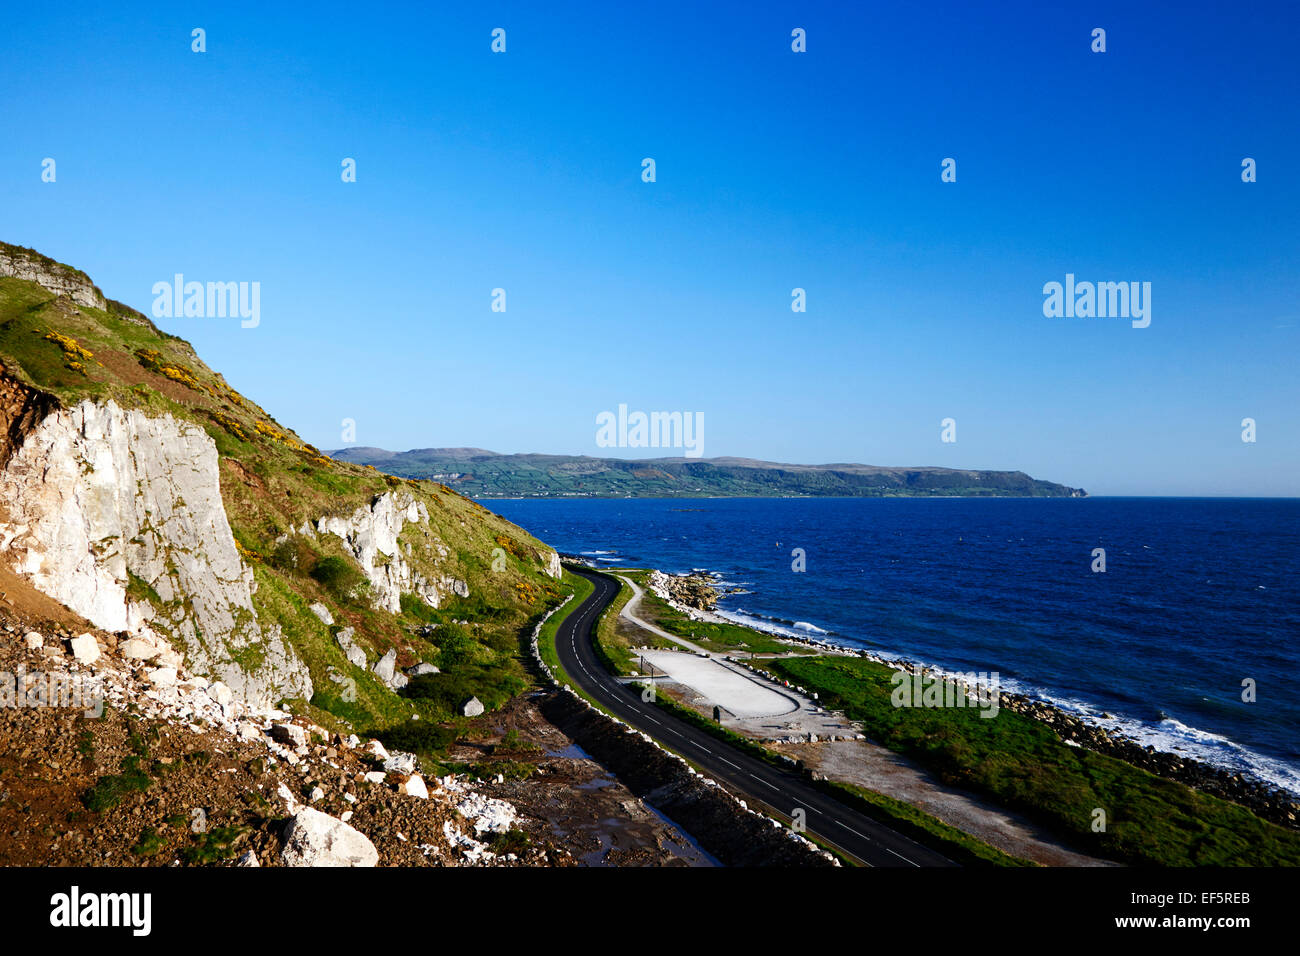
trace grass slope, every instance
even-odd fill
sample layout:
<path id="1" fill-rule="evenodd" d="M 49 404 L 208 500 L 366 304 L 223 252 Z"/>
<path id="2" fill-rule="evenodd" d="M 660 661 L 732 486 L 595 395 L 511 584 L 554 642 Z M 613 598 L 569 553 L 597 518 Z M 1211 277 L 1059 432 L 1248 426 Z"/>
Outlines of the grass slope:
<path id="1" fill-rule="evenodd" d="M 861 722 L 868 737 L 931 768 L 947 783 L 979 791 L 1040 821 L 1087 853 L 1131 863 L 1171 866 L 1236 865 L 1263 866 L 1300 864 L 1300 834 L 1266 822 L 1242 807 L 1154 775 L 1119 760 L 1064 743 L 1044 724 L 1002 709 L 995 718 L 980 718 L 978 708 L 898 708 L 890 702 L 892 668 L 864 659 L 820 656 L 756 661 L 756 666 L 817 692 L 824 703 Z M 1093 832 L 1094 809 L 1106 811 L 1106 831 Z"/>

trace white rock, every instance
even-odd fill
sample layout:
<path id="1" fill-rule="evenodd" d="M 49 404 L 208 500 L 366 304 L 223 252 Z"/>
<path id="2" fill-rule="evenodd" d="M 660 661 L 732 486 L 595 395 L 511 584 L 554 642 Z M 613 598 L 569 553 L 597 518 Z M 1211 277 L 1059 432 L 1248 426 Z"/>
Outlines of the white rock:
<path id="1" fill-rule="evenodd" d="M 371 739 L 366 746 L 365 751 L 371 755 L 383 761 L 390 759 L 390 755 L 379 740 Z"/>
<path id="2" fill-rule="evenodd" d="M 33 631 L 29 631 L 24 636 L 25 643 L 28 650 L 40 650 L 43 646 L 44 638 L 40 633 Z"/>
<path id="3" fill-rule="evenodd" d="M 384 762 L 384 771 L 406 774 L 414 774 L 418 768 L 418 759 L 414 754 L 401 752 L 394 752 L 391 757 Z"/>
<path id="4" fill-rule="evenodd" d="M 178 677 L 176 669 L 172 667 L 159 667 L 149 672 L 147 676 L 149 681 L 156 686 L 165 687 L 174 687 L 178 682 Z"/>
<path id="5" fill-rule="evenodd" d="M 282 859 L 286 865 L 297 867 L 374 867 L 378 862 L 378 852 L 368 838 L 344 822 L 312 808 L 304 808 L 296 813 L 286 828 Z"/>
<path id="6" fill-rule="evenodd" d="M 440 673 L 439 668 L 431 663 L 421 662 L 406 670 L 409 676 L 414 677 Z"/>
<path id="7" fill-rule="evenodd" d="M 310 802 L 317 802 L 324 798 L 325 794 L 321 787 L 318 786 L 313 788 L 310 794 L 309 799 Z"/>
<path id="8" fill-rule="evenodd" d="M 214 681 L 207 687 L 206 692 L 209 697 L 223 707 L 229 706 L 233 702 L 234 696 L 232 691 L 224 682 L 218 681 Z"/>
<path id="9" fill-rule="evenodd" d="M 283 781 L 277 783 L 277 792 L 280 797 L 285 803 L 287 808 L 290 813 L 297 813 L 301 807 L 300 801 L 296 797 Z"/>
<path id="10" fill-rule="evenodd" d="M 184 664 L 184 657 L 174 649 L 168 647 L 163 649 L 154 660 L 154 663 L 160 666 L 170 667 L 180 670 Z"/>
<path id="11" fill-rule="evenodd" d="M 424 781 L 418 774 L 412 774 L 398 786 L 399 793 L 423 799 L 428 799 L 428 791 Z"/>
<path id="12" fill-rule="evenodd" d="M 152 642 L 141 638 L 132 638 L 118 644 L 118 652 L 123 658 L 131 660 L 148 660 L 157 657 L 163 649 Z"/>
<path id="13" fill-rule="evenodd" d="M 251 850 L 244 853 L 238 860 L 236 865 L 239 867 L 249 867 L 254 868 L 261 867 L 256 854 Z"/>
<path id="14" fill-rule="evenodd" d="M 244 700 L 254 704 L 286 698 L 310 699 L 313 690 L 307 669 L 276 628 L 260 626 L 252 600 L 254 577 L 238 552 L 225 512 L 216 444 L 202 427 L 167 416 L 124 409 L 111 400 L 100 404 L 86 400 L 48 413 L 27 435 L 0 471 L 0 499 L 7 507 L 0 533 L 7 564 L 39 590 L 81 614 L 98 629 L 143 637 L 157 611 L 148 601 L 134 601 L 127 592 L 131 574 L 144 581 L 167 603 L 184 598 L 189 612 L 168 622 L 191 670 L 220 677 Z M 230 651 L 257 643 L 261 665 L 248 673 Z M 183 660 L 167 658 L 170 648 L 159 655 L 164 666 L 179 667 Z"/>
<path id="15" fill-rule="evenodd" d="M 73 656 L 78 662 L 88 665 L 93 664 L 102 656 L 95 637 L 88 632 L 71 639 L 70 645 Z"/>
<path id="16" fill-rule="evenodd" d="M 514 806 L 505 801 L 487 797 L 475 791 L 461 791 L 456 810 L 472 822 L 475 832 L 479 834 L 487 832 L 504 833 L 510 829 L 517 817 L 517 812 Z"/>
<path id="17" fill-rule="evenodd" d="M 317 602 L 310 605 L 309 608 L 326 626 L 330 626 L 334 624 L 334 618 L 328 608 L 323 603 Z"/>
<path id="18" fill-rule="evenodd" d="M 382 784 L 386 778 L 386 773 L 378 771 L 372 771 L 366 773 L 363 778 L 365 782 L 373 784 Z"/>
<path id="19" fill-rule="evenodd" d="M 394 680 L 397 655 L 396 649 L 390 649 L 374 666 L 372 670 L 377 677 L 383 682 L 388 685 L 392 684 Z"/>
<path id="20" fill-rule="evenodd" d="M 563 571 L 560 558 L 557 552 L 552 551 L 546 557 L 547 564 L 546 573 L 553 578 L 558 579 L 562 577 Z"/>
<path id="21" fill-rule="evenodd" d="M 469 699 L 462 707 L 462 715 L 469 717 L 474 717 L 483 714 L 485 709 L 483 705 L 476 696 Z"/>
<path id="22" fill-rule="evenodd" d="M 354 629 L 350 627 L 344 627 L 335 636 L 336 641 L 344 653 L 349 662 L 355 666 L 364 669 L 367 662 L 365 651 L 352 640 Z"/>
<path id="23" fill-rule="evenodd" d="M 406 524 L 416 524 L 419 530 L 414 536 L 423 552 L 435 563 L 446 555 L 446 548 L 430 528 L 427 507 L 405 491 L 390 491 L 376 497 L 368 507 L 360 507 L 349 517 L 327 516 L 318 519 L 316 530 L 321 534 L 332 534 L 342 539 L 370 583 L 373 606 L 395 614 L 400 612 L 400 598 L 403 593 L 414 593 L 432 607 L 438 607 L 443 594 L 449 591 L 467 598 L 469 590 L 465 583 L 447 574 L 430 581 L 420 574 L 407 559 L 408 550 L 399 545 L 399 538 Z"/>

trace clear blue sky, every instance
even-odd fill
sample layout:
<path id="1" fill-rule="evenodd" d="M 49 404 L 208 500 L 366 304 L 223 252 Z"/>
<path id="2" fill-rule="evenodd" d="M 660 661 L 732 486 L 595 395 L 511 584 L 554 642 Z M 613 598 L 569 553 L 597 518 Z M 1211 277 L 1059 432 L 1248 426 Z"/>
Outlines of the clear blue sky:
<path id="1" fill-rule="evenodd" d="M 617 408 L 703 412 L 706 456 L 1016 469 L 1104 494 L 1300 495 L 1300 69 L 1300 15 L 1294 4 L 1026 3 L 717 4 L 318 4 L 291 14 L 274 4 L 9 5 L 0 71 L 6 110 L 0 156 L 0 235 L 85 269 L 108 295 L 150 312 L 153 283 L 172 277 L 261 282 L 261 326 L 220 319 L 164 319 L 234 384 L 315 445 L 339 448 L 341 419 L 356 419 L 357 443 L 391 448 L 472 445 L 498 450 L 596 454 L 595 415 Z M 1070 272 L 1082 279 L 1151 281 L 1153 323 L 1043 317 L 1042 285 Z M 507 54 L 489 52 L 492 28 L 507 29 Z M 206 28 L 208 53 L 191 53 L 191 28 Z M 357 159 L 358 183 L 340 182 L 342 158 Z M 1239 440 L 1244 416 L 1258 420 L 1258 443 Z M 958 182 L 940 183 L 942 158 L 957 159 Z M 790 312 L 793 287 L 807 289 L 808 313 Z M 790 52 L 792 28 L 806 28 L 808 53 Z M 942 418 L 956 418 L 958 442 L 940 443 Z M 490 312 L 492 288 L 507 289 L 508 312 Z M 1258 183 L 1240 182 L 1245 156 L 1258 160 Z M 1107 29 L 1107 53 L 1090 52 L 1092 28 Z M 57 183 L 40 182 L 42 158 L 57 159 Z M 640 181 L 645 156 L 656 158 L 658 182 Z"/>

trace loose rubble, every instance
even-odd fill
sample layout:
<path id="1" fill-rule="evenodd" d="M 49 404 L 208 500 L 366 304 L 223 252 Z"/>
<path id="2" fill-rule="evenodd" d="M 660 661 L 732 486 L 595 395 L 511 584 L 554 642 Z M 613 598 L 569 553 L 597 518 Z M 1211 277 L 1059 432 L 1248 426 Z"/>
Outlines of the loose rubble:
<path id="1" fill-rule="evenodd" d="M 44 739 L 52 731 L 54 744 L 43 751 L 20 745 L 0 754 L 0 761 L 56 760 L 50 766 L 68 772 L 52 753 L 75 746 L 79 734 L 103 750 L 86 785 L 127 766 L 112 742 L 134 732 L 158 739 L 148 750 L 153 780 L 145 791 L 124 801 L 121 818 L 107 808 L 91 830 L 105 841 L 122 829 L 139 837 L 140 846 L 130 853 L 103 851 L 107 858 L 87 859 L 57 839 L 44 850 L 26 844 L 46 842 L 42 835 L 15 830 L 0 862 L 140 864 L 174 862 L 142 854 L 157 834 L 133 819 L 147 820 L 146 805 L 166 803 L 180 769 L 192 770 L 194 780 L 177 799 L 213 814 L 229 788 L 231 797 L 260 790 L 263 811 L 230 828 L 241 835 L 230 847 L 204 845 L 192 861 L 242 866 L 506 865 L 548 863 L 548 850 L 538 847 L 523 855 L 493 853 L 487 837 L 507 832 L 519 817 L 513 805 L 479 793 L 474 782 L 450 774 L 427 782 L 415 754 L 387 751 L 380 742 L 340 736 L 290 713 L 241 701 L 226 684 L 190 674 L 174 652 L 142 638 L 121 639 L 103 633 L 58 634 L 0 622 L 0 669 L 32 676 L 43 670 L 57 671 L 92 688 L 102 720 L 87 705 L 86 712 L 58 707 L 0 707 L 0 730 L 7 728 L 3 740 Z M 189 835 L 188 810 L 178 828 L 157 823 L 158 832 Z M 0 820 L 7 820 L 9 789 L 0 788 Z M 7 855 L 53 852 L 53 858 Z"/>

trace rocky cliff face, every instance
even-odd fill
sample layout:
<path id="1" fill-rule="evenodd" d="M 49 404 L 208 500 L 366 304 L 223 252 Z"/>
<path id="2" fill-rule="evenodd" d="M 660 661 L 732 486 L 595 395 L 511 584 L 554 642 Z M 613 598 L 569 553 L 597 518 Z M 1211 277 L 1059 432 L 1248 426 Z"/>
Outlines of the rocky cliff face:
<path id="1" fill-rule="evenodd" d="M 316 531 L 321 534 L 331 534 L 341 538 L 372 586 L 372 604 L 378 609 L 399 613 L 401 593 L 414 593 L 435 609 L 439 607 L 444 595 L 451 593 L 468 598 L 469 590 L 467 583 L 450 575 L 425 576 L 417 570 L 410 559 L 417 548 L 426 561 L 435 565 L 448 557 L 448 549 L 429 528 L 429 515 L 426 506 L 408 494 L 389 492 L 376 497 L 369 506 L 358 508 L 348 517 L 323 517 L 317 522 Z M 409 526 L 406 540 L 401 539 L 403 528 Z"/>
<path id="2" fill-rule="evenodd" d="M 100 291 L 85 274 L 41 255 L 33 250 L 0 242 L 0 277 L 8 276 L 35 282 L 58 295 L 65 295 L 81 306 L 102 309 L 106 309 L 106 300 Z"/>
<path id="3" fill-rule="evenodd" d="M 306 668 L 276 631 L 261 628 L 252 604 L 253 574 L 240 558 L 220 495 L 217 452 L 213 441 L 201 428 L 166 417 L 149 417 L 141 412 L 84 401 L 72 408 L 52 410 L 31 427 L 0 472 L 0 497 L 9 511 L 0 525 L 0 555 L 42 591 L 76 611 L 101 629 L 151 637 L 161 633 L 183 652 L 190 671 L 221 680 L 247 702 L 262 704 L 283 698 L 310 698 L 313 688 Z"/>
<path id="4" fill-rule="evenodd" d="M 5 465 L 22 442 L 26 434 L 30 433 L 44 418 L 58 407 L 58 402 L 52 397 L 4 375 L 0 375 L 0 455 L 0 468 Z"/>
<path id="5" fill-rule="evenodd" d="M 436 609 L 449 594 L 468 598 L 470 591 L 466 582 L 450 574 L 422 573 L 418 567 L 435 567 L 448 558 L 449 550 L 430 528 L 428 510 L 424 504 L 405 492 L 389 492 L 376 497 L 368 507 L 357 508 L 350 516 L 324 516 L 316 522 L 315 531 L 320 534 L 332 534 L 341 539 L 369 581 L 372 589 L 372 603 L 375 608 L 399 613 L 402 593 L 413 593 Z M 563 573 L 558 553 L 551 551 L 542 555 L 543 572 L 557 580 Z"/>
<path id="6" fill-rule="evenodd" d="M 340 730 L 391 725 L 409 713 L 440 721 L 454 715 L 460 705 L 432 698 L 395 699 L 407 668 L 441 659 L 447 641 L 474 640 L 474 664 L 505 688 L 525 679 L 510 638 L 559 597 L 557 555 L 524 531 L 440 483 L 401 478 L 323 455 L 205 365 L 190 345 L 124 304 L 105 299 L 86 274 L 31 250 L 0 242 L 0 570 L 18 573 L 53 606 L 66 605 L 108 635 L 127 660 L 147 662 L 158 683 L 212 678 L 254 707 L 283 702 Z"/>

